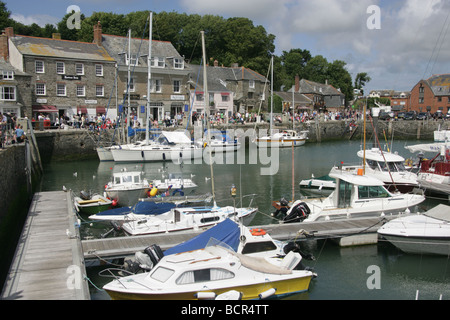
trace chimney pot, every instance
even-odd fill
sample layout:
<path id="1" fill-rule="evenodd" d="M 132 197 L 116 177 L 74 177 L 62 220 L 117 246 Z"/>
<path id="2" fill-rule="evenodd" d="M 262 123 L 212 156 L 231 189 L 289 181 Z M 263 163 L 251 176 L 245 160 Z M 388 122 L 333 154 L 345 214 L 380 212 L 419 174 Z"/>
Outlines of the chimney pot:
<path id="1" fill-rule="evenodd" d="M 99 21 L 93 26 L 94 34 L 94 40 L 93 42 L 100 46 L 102 45 L 102 29 L 100 21 Z"/>

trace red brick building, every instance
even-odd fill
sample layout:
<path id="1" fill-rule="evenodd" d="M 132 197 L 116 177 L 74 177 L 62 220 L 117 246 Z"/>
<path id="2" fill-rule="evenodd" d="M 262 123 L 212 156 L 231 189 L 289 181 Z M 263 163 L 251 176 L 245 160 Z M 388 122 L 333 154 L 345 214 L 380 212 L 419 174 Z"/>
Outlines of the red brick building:
<path id="1" fill-rule="evenodd" d="M 414 87 L 411 92 L 411 110 L 419 112 L 429 112 L 434 113 L 440 110 L 445 114 L 450 108 L 450 74 L 444 74 L 440 75 L 434 75 L 428 79 L 419 81 Z"/>

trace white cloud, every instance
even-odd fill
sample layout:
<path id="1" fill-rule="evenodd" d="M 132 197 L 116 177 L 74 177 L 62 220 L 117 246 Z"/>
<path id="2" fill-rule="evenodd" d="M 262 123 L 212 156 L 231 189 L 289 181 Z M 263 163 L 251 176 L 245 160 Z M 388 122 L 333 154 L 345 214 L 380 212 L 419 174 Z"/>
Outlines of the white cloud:
<path id="1" fill-rule="evenodd" d="M 56 26 L 56 25 L 61 19 L 62 18 L 52 17 L 54 16 L 40 14 L 25 16 L 21 14 L 11 14 L 12 19 L 25 25 L 30 25 L 34 23 L 38 24 L 39 26 L 43 27 L 47 24 L 52 24 Z"/>

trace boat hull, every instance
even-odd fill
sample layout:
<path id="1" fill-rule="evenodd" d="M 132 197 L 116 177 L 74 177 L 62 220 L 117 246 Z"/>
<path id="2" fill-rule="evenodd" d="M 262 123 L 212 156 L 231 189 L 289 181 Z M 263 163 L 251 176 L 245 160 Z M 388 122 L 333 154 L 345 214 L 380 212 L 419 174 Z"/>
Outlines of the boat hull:
<path id="1" fill-rule="evenodd" d="M 117 149 L 111 150 L 113 158 L 115 162 L 152 162 L 172 160 L 180 161 L 184 159 L 197 159 L 203 156 L 201 148 L 188 147 L 184 148 L 183 147 L 175 148 L 156 147 L 142 148 L 127 148 Z"/>
<path id="2" fill-rule="evenodd" d="M 272 288 L 276 288 L 276 293 L 273 297 L 286 295 L 304 292 L 308 290 L 313 275 L 309 274 L 302 277 L 270 282 L 259 283 L 247 285 L 243 285 L 229 286 L 215 289 L 194 291 L 161 293 L 155 290 L 155 293 L 144 293 L 146 294 L 122 292 L 109 290 L 105 288 L 105 290 L 113 300 L 184 300 L 198 300 L 197 295 L 199 292 L 206 293 L 214 292 L 216 296 L 231 290 L 235 290 L 242 293 L 242 300 L 252 300 L 259 299 L 259 294 Z"/>
<path id="3" fill-rule="evenodd" d="M 150 189 L 148 185 L 147 187 L 132 189 L 123 190 L 111 189 L 107 188 L 105 191 L 108 197 L 117 201 L 118 206 L 131 206 L 137 203 L 139 199 L 147 197 L 147 193 Z"/>
<path id="4" fill-rule="evenodd" d="M 97 147 L 96 149 L 100 161 L 114 161 L 114 159 L 110 148 L 106 147 Z"/>
<path id="5" fill-rule="evenodd" d="M 269 139 L 259 138 L 255 140 L 255 142 L 258 147 L 265 148 L 263 147 L 274 148 L 279 148 L 298 147 L 304 145 L 306 141 L 307 140 L 303 138 L 295 139 L 284 139 L 280 140 L 276 139 Z"/>
<path id="6" fill-rule="evenodd" d="M 389 235 L 383 235 L 384 238 L 390 242 L 399 249 L 405 253 L 418 254 L 440 255 L 449 256 L 450 254 L 450 237 L 444 238 L 438 238 L 412 237 L 405 237 Z"/>

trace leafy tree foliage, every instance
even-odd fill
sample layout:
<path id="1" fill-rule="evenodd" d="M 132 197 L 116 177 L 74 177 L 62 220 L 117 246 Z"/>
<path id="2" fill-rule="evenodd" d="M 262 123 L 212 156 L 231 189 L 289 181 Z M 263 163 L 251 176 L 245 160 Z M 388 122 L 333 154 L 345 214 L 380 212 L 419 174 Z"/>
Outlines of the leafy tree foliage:
<path id="1" fill-rule="evenodd" d="M 236 64 L 249 68 L 267 77 L 271 57 L 275 51 L 275 35 L 267 33 L 263 26 L 255 26 L 249 18 L 237 17 L 225 19 L 221 16 L 190 14 L 165 11 L 153 14 L 153 39 L 171 42 L 177 50 L 182 55 L 190 62 L 199 64 L 202 56 L 200 30 L 205 31 L 206 50 L 208 57 L 206 63 L 213 64 L 216 59 L 220 65 L 229 66 Z M 93 26 L 100 21 L 103 34 L 126 36 L 130 28 L 132 32 L 132 37 L 139 38 L 148 38 L 148 27 L 149 11 L 142 11 L 132 12 L 125 15 L 108 12 L 95 12 L 89 17 L 81 16 L 81 29 L 68 29 L 67 22 L 72 13 L 66 14 L 56 26 L 48 24 L 43 28 L 35 24 L 27 26 L 10 19 L 10 13 L 7 9 L 5 3 L 0 1 L 0 30 L 8 26 L 12 26 L 17 34 L 45 37 L 51 37 L 52 33 L 59 32 L 62 39 L 89 42 L 93 42 Z M 338 60 L 329 63 L 326 58 L 320 55 L 314 56 L 308 50 L 298 48 L 284 51 L 280 57 L 274 55 L 274 89 L 279 90 L 283 88 L 288 91 L 294 84 L 296 74 L 301 78 L 321 83 L 327 82 L 345 94 L 347 101 L 353 100 L 353 86 L 351 77 L 346 68 L 346 62 Z M 354 86 L 361 89 L 370 79 L 367 73 L 362 72 L 356 76 Z"/>

